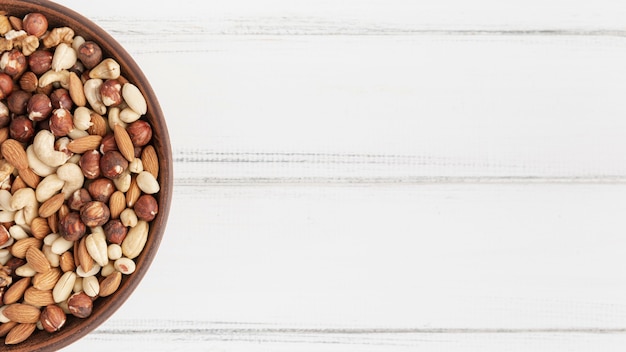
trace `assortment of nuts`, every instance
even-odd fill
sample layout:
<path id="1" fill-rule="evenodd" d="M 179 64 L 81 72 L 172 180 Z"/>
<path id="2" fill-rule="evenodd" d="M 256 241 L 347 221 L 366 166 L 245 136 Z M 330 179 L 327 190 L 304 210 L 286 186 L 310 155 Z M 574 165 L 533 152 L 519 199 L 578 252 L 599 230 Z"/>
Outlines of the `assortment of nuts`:
<path id="1" fill-rule="evenodd" d="M 7 344 L 16 344 L 26 340 L 37 329 L 52 333 L 61 330 L 68 319 L 89 317 L 98 298 L 115 293 L 124 278 L 135 271 L 135 261 L 146 245 L 150 226 L 159 210 L 156 194 L 160 191 L 158 158 L 152 142 L 152 127 L 144 117 L 147 112 L 147 102 L 138 87 L 123 77 L 119 63 L 104 54 L 98 43 L 79 36 L 69 27 L 51 27 L 43 13 L 30 13 L 20 18 L 0 12 L 0 338 Z"/>

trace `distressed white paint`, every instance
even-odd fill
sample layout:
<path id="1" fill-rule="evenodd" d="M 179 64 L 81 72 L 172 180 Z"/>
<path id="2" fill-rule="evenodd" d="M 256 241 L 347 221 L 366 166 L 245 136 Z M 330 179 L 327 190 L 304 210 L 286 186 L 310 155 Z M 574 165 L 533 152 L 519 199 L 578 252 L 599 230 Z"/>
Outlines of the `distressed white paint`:
<path id="1" fill-rule="evenodd" d="M 417 349 L 451 351 L 617 351 L 626 343 L 626 221 L 626 153 L 626 70 L 625 3 L 621 1 L 387 1 L 178 1 L 164 4 L 110 0 L 107 6 L 85 1 L 58 0 L 109 30 L 140 63 L 159 97 L 170 128 L 175 159 L 175 193 L 169 226 L 154 265 L 128 302 L 101 327 L 64 351 L 152 350 L 159 351 L 405 351 Z"/>

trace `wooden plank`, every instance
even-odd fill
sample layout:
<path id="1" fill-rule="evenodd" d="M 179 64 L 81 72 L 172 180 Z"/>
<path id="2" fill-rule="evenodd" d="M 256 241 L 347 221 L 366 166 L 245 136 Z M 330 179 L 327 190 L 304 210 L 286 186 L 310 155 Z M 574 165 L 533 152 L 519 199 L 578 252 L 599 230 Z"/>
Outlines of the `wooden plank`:
<path id="1" fill-rule="evenodd" d="M 243 0 L 207 4 L 198 0 L 189 0 L 149 6 L 141 2 L 129 2 L 121 0 L 111 0 L 106 8 L 78 0 L 59 0 L 58 2 L 94 19 L 99 24 L 120 34 L 124 33 L 124 28 L 132 29 L 133 35 L 149 32 L 144 30 L 158 28 L 168 33 L 171 28 L 185 29 L 186 34 L 201 31 L 220 34 L 357 34 L 410 33 L 417 30 L 493 30 L 567 31 L 574 32 L 582 31 L 623 32 L 623 20 L 626 16 L 626 6 L 618 0 L 578 1 L 556 1 L 548 2 L 537 0 L 499 2 L 494 0 L 476 0 L 470 1 L 456 0 L 434 1 L 387 0 L 311 1 L 268 0 L 261 1 Z"/>
<path id="2" fill-rule="evenodd" d="M 157 321 L 165 317 L 185 321 L 241 322 L 329 328 L 398 329 L 619 329 L 626 326 L 626 273 L 624 261 L 626 246 L 624 212 L 626 208 L 626 185 L 473 184 L 438 184 L 406 186 L 309 185 L 177 187 L 170 221 L 155 263 L 137 291 L 113 318 Z"/>
<path id="3" fill-rule="evenodd" d="M 240 4 L 211 7 L 212 14 L 223 19 L 216 21 L 211 18 L 165 22 L 153 20 L 164 10 L 146 10 L 145 18 L 108 17 L 107 10 L 100 14 L 141 64 L 159 95 L 169 123 L 176 160 L 193 162 L 178 164 L 178 174 L 196 182 L 248 182 L 245 180 L 347 182 L 360 177 L 375 182 L 411 182 L 439 177 L 465 180 L 477 178 L 561 179 L 566 178 L 622 182 L 626 171 L 623 154 L 626 105 L 622 99 L 626 72 L 622 68 L 626 53 L 623 37 L 608 35 L 563 36 L 550 31 L 498 30 L 475 33 L 466 29 L 410 29 L 403 32 L 379 30 L 386 35 L 367 35 L 369 30 L 328 33 L 317 30 L 334 26 L 318 19 L 298 24 L 280 20 L 291 16 L 256 17 L 268 11 L 265 5 Z M 300 11 L 325 15 L 342 24 L 341 14 L 352 13 L 357 3 L 294 6 L 278 0 L 270 12 L 280 14 Z M 612 11 L 591 11 L 588 4 L 576 3 L 565 7 L 549 7 L 537 12 L 547 16 L 577 11 L 605 15 L 620 13 L 621 3 L 608 2 L 592 5 Z M 388 10 L 408 5 L 399 1 L 385 10 L 381 1 L 354 11 L 355 16 L 382 18 L 401 24 L 402 12 Z M 224 20 L 221 16 L 238 12 L 253 16 L 246 21 Z M 467 5 L 455 4 L 432 10 L 435 15 L 453 9 L 468 11 Z M 176 66 L 177 81 L 162 71 L 173 63 L 185 63 Z M 68 3 L 79 10 L 97 11 L 88 4 Z M 513 11 L 516 7 L 493 6 L 493 11 Z M 529 10 L 543 6 L 539 2 L 526 5 Z M 171 11 L 173 19 L 182 10 L 185 5 Z M 270 29 L 251 29 L 251 22 Z M 226 23 L 236 23 L 237 30 L 228 29 Z"/>
<path id="4" fill-rule="evenodd" d="M 626 120 L 625 81 L 626 47 L 622 39 L 610 38 L 455 36 L 423 36 L 419 37 L 269 38 L 265 41 L 216 38 L 201 44 L 211 51 L 191 57 L 184 54 L 138 55 L 161 98 L 171 132 L 179 176 L 194 178 L 236 179 L 243 177 L 270 178 L 281 176 L 296 178 L 314 177 L 345 178 L 360 176 L 372 178 L 459 177 L 623 177 L 626 173 L 624 160 Z M 163 61 L 175 62 L 184 58 L 190 63 L 179 67 L 180 76 L 195 78 L 176 81 L 159 74 Z"/>
<path id="5" fill-rule="evenodd" d="M 207 350 L 230 351 L 364 351 L 368 352 L 397 351 L 413 351 L 417 348 L 429 350 L 448 351 L 553 351 L 557 350 L 578 351 L 588 351 L 600 349 L 604 351 L 617 351 L 616 347 L 626 343 L 626 334 L 622 331 L 571 332 L 557 331 L 485 331 L 459 330 L 455 331 L 378 329 L 378 330 L 309 328 L 303 327 L 283 327 L 266 324 L 225 323 L 137 320 L 108 323 L 82 340 L 62 351 L 67 352 L 89 350 L 95 352 L 108 352 L 112 350 L 145 350 L 148 345 L 151 351 L 192 351 Z"/>

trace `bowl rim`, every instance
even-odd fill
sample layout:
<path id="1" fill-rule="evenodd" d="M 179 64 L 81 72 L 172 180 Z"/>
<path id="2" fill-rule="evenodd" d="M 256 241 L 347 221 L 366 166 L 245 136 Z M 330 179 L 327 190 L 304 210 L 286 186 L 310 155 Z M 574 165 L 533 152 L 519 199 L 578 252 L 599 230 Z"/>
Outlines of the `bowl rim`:
<path id="1" fill-rule="evenodd" d="M 147 245 L 136 259 L 136 272 L 124 278 L 117 292 L 110 296 L 98 298 L 94 303 L 94 311 L 90 317 L 82 319 L 69 319 L 66 325 L 57 332 L 51 334 L 44 331 L 37 331 L 26 341 L 13 345 L 2 344 L 2 351 L 55 351 L 68 346 L 94 330 L 108 319 L 123 305 L 143 279 L 157 253 L 167 225 L 173 193 L 173 172 L 171 144 L 166 122 L 157 97 L 151 85 L 140 67 L 122 45 L 106 31 L 90 19 L 67 7 L 49 0 L 4 0 L 0 6 L 0 10 L 4 10 L 9 15 L 21 17 L 30 12 L 40 12 L 46 15 L 51 28 L 66 25 L 73 29 L 77 35 L 81 35 L 87 40 L 93 40 L 99 44 L 106 56 L 114 57 L 120 65 L 124 76 L 141 90 L 148 103 L 148 112 L 142 119 L 149 121 L 153 129 L 153 143 L 159 158 L 159 177 L 160 191 L 156 194 L 159 207 L 159 211 L 155 219 L 150 222 L 150 227 Z"/>

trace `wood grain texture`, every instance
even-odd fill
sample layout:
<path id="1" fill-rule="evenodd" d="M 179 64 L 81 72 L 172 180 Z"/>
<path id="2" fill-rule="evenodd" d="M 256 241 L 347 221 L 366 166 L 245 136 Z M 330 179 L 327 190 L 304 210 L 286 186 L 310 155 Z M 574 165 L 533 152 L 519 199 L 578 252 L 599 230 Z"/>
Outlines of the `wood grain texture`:
<path id="1" fill-rule="evenodd" d="M 626 342 L 626 291 L 625 256 L 626 164 L 624 160 L 626 121 L 626 74 L 625 3 L 616 1 L 464 1 L 233 1 L 217 3 L 182 1 L 161 6 L 115 0 L 105 8 L 81 1 L 58 1 L 93 19 L 127 47 L 151 81 L 166 115 L 174 152 L 175 193 L 167 232 L 152 269 L 129 300 L 107 323 L 65 351 L 129 349 L 163 351 L 406 351 L 416 349 L 450 351 L 619 351 Z M 180 262 L 195 269 L 181 274 Z"/>

